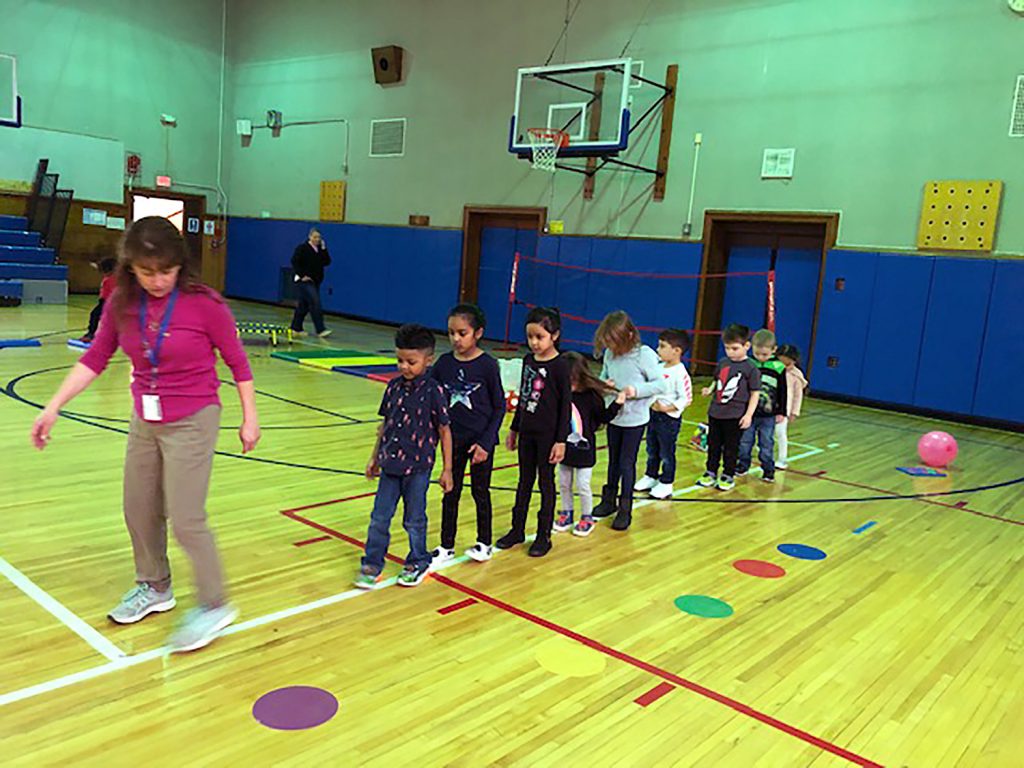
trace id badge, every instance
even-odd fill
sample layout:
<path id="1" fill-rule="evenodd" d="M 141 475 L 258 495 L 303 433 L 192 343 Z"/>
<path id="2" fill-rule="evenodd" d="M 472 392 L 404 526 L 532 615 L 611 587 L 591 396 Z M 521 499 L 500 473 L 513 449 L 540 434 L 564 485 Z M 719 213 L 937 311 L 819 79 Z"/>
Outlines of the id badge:
<path id="1" fill-rule="evenodd" d="M 162 412 L 159 395 L 151 394 L 143 394 L 141 398 L 142 402 L 143 420 L 153 422 L 158 422 L 162 421 Z"/>

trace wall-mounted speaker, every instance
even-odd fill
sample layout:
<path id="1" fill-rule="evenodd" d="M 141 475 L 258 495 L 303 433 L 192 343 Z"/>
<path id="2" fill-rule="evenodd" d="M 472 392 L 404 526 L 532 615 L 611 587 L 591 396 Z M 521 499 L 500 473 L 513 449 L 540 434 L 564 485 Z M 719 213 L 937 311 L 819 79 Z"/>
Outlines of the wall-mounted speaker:
<path id="1" fill-rule="evenodd" d="M 400 46 L 390 45 L 371 49 L 376 84 L 388 84 L 400 82 L 402 77 L 402 66 L 403 50 Z"/>

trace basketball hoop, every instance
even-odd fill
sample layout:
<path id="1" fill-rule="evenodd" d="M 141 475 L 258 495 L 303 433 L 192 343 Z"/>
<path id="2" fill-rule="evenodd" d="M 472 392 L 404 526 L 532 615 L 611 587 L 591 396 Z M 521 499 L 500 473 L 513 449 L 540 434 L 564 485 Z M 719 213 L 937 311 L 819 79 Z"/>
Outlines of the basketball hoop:
<path id="1" fill-rule="evenodd" d="M 555 165 L 559 149 L 567 147 L 569 143 L 569 135 L 564 131 L 558 129 L 542 128 L 529 128 L 528 132 L 532 151 L 532 168 L 551 173 L 556 171 Z"/>

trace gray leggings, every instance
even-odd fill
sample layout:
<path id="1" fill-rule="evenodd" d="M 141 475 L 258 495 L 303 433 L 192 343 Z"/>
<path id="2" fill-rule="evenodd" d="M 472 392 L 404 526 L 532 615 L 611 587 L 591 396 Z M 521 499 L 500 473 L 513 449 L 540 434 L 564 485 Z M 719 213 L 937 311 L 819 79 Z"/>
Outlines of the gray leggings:
<path id="1" fill-rule="evenodd" d="M 561 511 L 572 512 L 574 508 L 573 481 L 575 476 L 575 489 L 580 498 L 580 512 L 582 516 L 591 514 L 593 506 L 593 497 L 591 487 L 591 479 L 593 468 L 574 468 L 559 464 L 559 472 L 558 476 L 561 499 Z"/>

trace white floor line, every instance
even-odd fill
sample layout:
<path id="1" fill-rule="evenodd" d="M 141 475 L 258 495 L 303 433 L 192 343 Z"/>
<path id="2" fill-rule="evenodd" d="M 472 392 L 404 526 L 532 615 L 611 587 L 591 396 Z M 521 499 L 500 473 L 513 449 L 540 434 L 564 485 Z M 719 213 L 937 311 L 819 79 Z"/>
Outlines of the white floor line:
<path id="1" fill-rule="evenodd" d="M 102 634 L 33 582 L 24 574 L 0 556 L 0 572 L 15 586 L 85 641 L 93 648 L 109 660 L 123 659 L 127 655 Z"/>
<path id="2" fill-rule="evenodd" d="M 0 707 L 60 689 L 165 656 L 168 652 L 164 647 L 129 656 L 125 656 L 115 648 L 120 656 L 107 663 L 45 682 L 0 695 Z M 396 576 L 380 583 L 375 590 L 354 589 L 275 612 L 233 625 L 224 631 L 223 635 L 232 635 L 364 595 L 396 583 Z M 791 457 L 789 461 L 796 461 L 822 453 L 822 449 L 816 448 Z M 469 557 L 462 555 L 436 569 L 443 570 L 469 561 Z M 702 490 L 697 484 L 673 492 L 675 497 Z M 661 501 L 654 499 L 646 499 L 635 504 L 634 510 Z M 525 543 L 532 541 L 536 536 L 529 535 Z M 5 561 L 0 558 L 0 564 L 8 567 Z M 760 468 L 755 468 L 750 474 L 758 473 Z M 503 551 L 495 549 L 495 557 Z M 114 646 L 100 636 L 100 640 Z M 97 632 L 86 625 L 91 632 Z"/>

